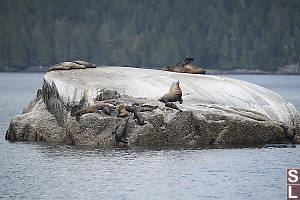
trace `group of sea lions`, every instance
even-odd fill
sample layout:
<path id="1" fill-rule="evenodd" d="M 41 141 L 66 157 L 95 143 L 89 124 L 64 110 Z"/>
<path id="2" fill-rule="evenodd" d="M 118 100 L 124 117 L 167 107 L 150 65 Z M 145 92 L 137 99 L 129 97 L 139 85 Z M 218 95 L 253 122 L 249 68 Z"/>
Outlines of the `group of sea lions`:
<path id="1" fill-rule="evenodd" d="M 118 116 L 126 117 L 115 129 L 111 134 L 115 134 L 115 140 L 117 144 L 118 145 L 121 141 L 123 144 L 127 144 L 126 137 L 126 131 L 128 120 L 128 112 L 132 112 L 134 113 L 134 117 L 133 117 L 136 121 L 138 125 L 144 125 L 145 123 L 145 119 L 141 113 L 139 112 L 150 111 L 154 110 L 158 108 L 158 106 L 146 105 L 141 105 L 137 108 L 138 104 L 134 104 L 131 106 L 125 106 L 122 104 L 120 104 L 118 112 Z M 164 102 L 166 107 L 172 108 L 181 111 L 173 102 L 177 102 L 177 101 L 181 104 L 183 103 L 182 96 L 182 91 L 179 85 L 179 81 L 172 83 L 168 93 L 162 96 L 159 100 L 159 101 Z"/>
<path id="2" fill-rule="evenodd" d="M 115 140 L 118 146 L 121 141 L 123 144 L 127 144 L 126 137 L 126 132 L 127 124 L 129 119 L 128 114 L 128 112 L 132 112 L 134 113 L 133 117 L 136 121 L 138 125 L 144 125 L 145 123 L 145 119 L 143 115 L 139 112 L 152 111 L 158 108 L 158 106 L 147 105 L 145 104 L 140 105 L 137 103 L 132 104 L 131 106 L 125 105 L 121 103 L 118 108 L 118 117 L 127 117 L 123 120 L 122 120 L 120 124 L 116 127 L 112 133 L 113 134 L 115 135 Z M 181 111 L 174 103 L 171 103 L 177 101 L 181 104 L 183 103 L 182 96 L 182 91 L 179 85 L 179 81 L 172 83 L 168 93 L 162 96 L 159 100 L 160 101 L 164 103 L 166 107 L 172 108 Z"/>
<path id="3" fill-rule="evenodd" d="M 206 72 L 204 69 L 196 67 L 196 66 L 189 64 L 191 62 L 195 59 L 191 58 L 185 58 L 184 60 L 179 62 L 172 66 L 164 66 L 162 69 L 162 70 L 167 71 L 169 71 L 181 73 L 203 74 L 207 73 Z M 49 71 L 61 70 L 80 69 L 92 68 L 96 68 L 96 65 L 85 61 L 77 60 L 78 61 L 67 62 L 63 62 L 56 64 L 53 66 L 49 68 Z"/>
<path id="4" fill-rule="evenodd" d="M 75 119 L 79 122 L 81 116 L 88 113 L 96 113 L 100 114 L 103 113 L 107 115 L 111 115 L 113 110 L 118 110 L 115 112 L 117 112 L 116 116 L 118 117 L 125 118 L 114 130 L 111 134 L 115 134 L 115 138 L 117 145 L 121 142 L 125 144 L 127 144 L 126 139 L 126 130 L 129 117 L 129 113 L 133 113 L 133 118 L 136 122 L 137 124 L 142 126 L 146 124 L 145 119 L 145 117 L 140 113 L 143 112 L 152 111 L 158 108 L 158 106 L 149 105 L 145 104 L 137 103 L 136 102 L 131 105 L 126 105 L 122 103 L 110 101 L 108 102 L 102 102 L 96 103 L 86 108 L 81 109 L 75 112 Z"/>
<path id="5" fill-rule="evenodd" d="M 158 106 L 147 105 L 145 104 L 134 103 L 131 105 L 125 105 L 124 103 L 98 102 L 86 108 L 84 108 L 75 112 L 75 119 L 79 122 L 81 116 L 88 113 L 97 113 L 99 114 L 104 113 L 107 115 L 111 115 L 113 110 L 117 109 L 117 117 L 124 118 L 117 126 L 112 133 L 115 135 L 115 140 L 117 145 L 121 142 L 127 145 L 126 136 L 126 132 L 127 126 L 129 119 L 129 113 L 133 113 L 133 118 L 137 124 L 142 126 L 146 123 L 145 118 L 141 112 L 152 111 L 158 108 Z M 183 103 L 182 96 L 182 91 L 179 85 L 179 81 L 172 83 L 168 93 L 162 96 L 158 101 L 165 103 L 165 107 L 167 107 L 181 111 L 183 111 L 177 107 L 175 103 L 177 101 L 181 104 Z M 193 58 L 185 58 L 184 60 L 178 63 L 173 66 L 167 66 L 162 69 L 168 71 L 179 72 L 184 73 L 205 74 L 205 70 L 189 64 L 189 63 L 193 61 Z M 74 61 L 72 62 L 63 62 L 55 65 L 50 68 L 49 67 L 49 71 L 59 70 L 80 69 L 91 68 L 95 68 L 97 65 L 83 61 Z"/>
<path id="6" fill-rule="evenodd" d="M 96 68 L 96 65 L 92 63 L 89 63 L 85 61 L 77 60 L 78 61 L 67 62 L 63 62 L 56 64 L 48 69 L 50 70 L 48 71 L 63 70 L 78 69 L 95 68 Z"/>
<path id="7" fill-rule="evenodd" d="M 131 115 L 138 125 L 142 126 L 146 124 L 146 120 L 142 113 L 142 112 L 153 111 L 159 107 L 156 105 L 151 105 L 134 102 L 132 105 L 126 105 L 125 103 L 116 101 L 106 101 L 102 102 L 98 102 L 86 108 L 81 109 L 75 112 L 75 119 L 79 122 L 81 116 L 88 113 L 96 113 L 100 114 L 103 113 L 107 115 L 112 115 L 113 110 L 117 110 L 115 112 L 117 117 L 124 118 L 111 133 L 115 135 L 115 139 L 117 146 L 121 141 L 123 144 L 127 144 L 126 137 L 126 133 L 127 125 L 130 116 L 129 113 L 133 113 Z M 177 102 L 177 101 L 181 104 L 183 103 L 182 96 L 182 91 L 179 85 L 179 81 L 172 83 L 168 93 L 162 96 L 159 100 L 164 103 L 166 107 L 172 108 L 181 111 L 173 102 Z"/>
<path id="8" fill-rule="evenodd" d="M 164 66 L 162 69 L 162 70 L 167 71 L 182 73 L 200 74 L 204 74 L 207 72 L 204 69 L 196 67 L 196 66 L 189 64 L 191 62 L 195 59 L 192 58 L 185 58 L 184 60 L 179 62 L 172 66 Z"/>

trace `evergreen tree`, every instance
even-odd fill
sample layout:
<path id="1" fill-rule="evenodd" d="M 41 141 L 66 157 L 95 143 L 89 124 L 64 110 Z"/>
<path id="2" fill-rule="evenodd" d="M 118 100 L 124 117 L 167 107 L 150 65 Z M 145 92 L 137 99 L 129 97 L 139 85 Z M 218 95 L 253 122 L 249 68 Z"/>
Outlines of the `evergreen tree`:
<path id="1" fill-rule="evenodd" d="M 112 0 L 88 0 L 84 1 L 70 0 L 35 1 L 31 0 L 18 1 L 14 0 L 0 0 L 0 70 L 7 66 L 21 69 L 35 65 L 48 65 L 64 61 L 81 59 L 101 65 L 111 64 L 156 67 L 173 64 L 186 57 L 195 57 L 193 64 L 207 68 L 219 68 L 229 69 L 240 68 L 268 70 L 273 71 L 282 66 L 298 62 L 300 54 L 300 1 L 272 0 L 257 1 L 235 0 L 224 0 L 212 1 L 200 0 L 146 1 L 126 0 L 122 1 Z"/>

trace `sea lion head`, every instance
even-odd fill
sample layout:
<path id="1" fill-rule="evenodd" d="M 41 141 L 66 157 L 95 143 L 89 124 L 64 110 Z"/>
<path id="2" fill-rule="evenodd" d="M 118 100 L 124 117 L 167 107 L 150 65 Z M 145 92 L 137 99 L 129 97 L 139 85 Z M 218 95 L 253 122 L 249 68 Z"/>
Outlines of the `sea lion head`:
<path id="1" fill-rule="evenodd" d="M 172 67 L 170 66 L 165 66 L 161 69 L 164 71 L 172 71 Z"/>
<path id="2" fill-rule="evenodd" d="M 111 115 L 111 111 L 110 107 L 104 107 L 103 110 L 104 113 L 108 115 Z"/>

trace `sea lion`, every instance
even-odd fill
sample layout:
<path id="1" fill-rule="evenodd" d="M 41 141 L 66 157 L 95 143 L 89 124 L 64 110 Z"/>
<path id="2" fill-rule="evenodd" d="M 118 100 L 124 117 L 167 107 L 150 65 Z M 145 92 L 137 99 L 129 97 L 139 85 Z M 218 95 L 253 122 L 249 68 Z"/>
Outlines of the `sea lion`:
<path id="1" fill-rule="evenodd" d="M 118 146 L 120 142 L 121 142 L 125 144 L 129 144 L 128 143 L 125 138 L 126 136 L 126 132 L 127 124 L 129 119 L 128 117 L 124 119 L 115 129 L 115 130 L 111 133 L 115 135 L 115 140 L 117 144 Z"/>
<path id="2" fill-rule="evenodd" d="M 185 58 L 184 60 L 179 62 L 172 66 L 164 66 L 162 69 L 162 70 L 167 71 L 182 73 L 202 74 L 204 74 L 207 72 L 204 69 L 196 67 L 196 66 L 189 64 L 191 62 L 195 59 L 191 58 Z"/>
<path id="3" fill-rule="evenodd" d="M 100 102 L 95 104 L 94 104 L 90 106 L 88 106 L 94 108 L 98 110 L 102 110 L 106 107 L 110 108 L 111 110 L 115 109 L 115 106 L 114 105 L 109 103 Z"/>
<path id="4" fill-rule="evenodd" d="M 128 113 L 129 112 L 134 112 L 134 111 L 136 108 L 136 106 L 132 105 L 131 106 L 127 105 L 126 104 L 125 109 Z"/>
<path id="5" fill-rule="evenodd" d="M 110 107 L 104 107 L 103 110 L 104 113 L 108 115 L 111 115 L 111 111 Z"/>
<path id="6" fill-rule="evenodd" d="M 145 124 L 145 120 L 144 116 L 140 113 L 139 114 L 138 109 L 135 109 L 134 112 L 134 119 L 136 119 L 138 125 L 144 125 Z"/>
<path id="7" fill-rule="evenodd" d="M 49 68 L 49 71 L 62 70 L 78 69 L 83 69 L 87 68 L 83 65 L 78 64 L 73 62 L 61 62 L 63 63 L 59 63 Z"/>
<path id="8" fill-rule="evenodd" d="M 154 110 L 149 107 L 140 107 L 139 110 L 139 112 L 144 112 L 151 111 Z"/>
<path id="9" fill-rule="evenodd" d="M 118 108 L 118 116 L 121 117 L 127 117 L 128 116 L 128 112 L 127 112 L 123 103 L 121 103 Z"/>
<path id="10" fill-rule="evenodd" d="M 169 102 L 174 102 L 178 101 L 181 105 L 183 103 L 182 96 L 182 91 L 180 87 L 179 86 L 179 81 L 173 83 L 169 90 L 169 93 L 165 94 L 164 96 L 159 99 L 159 101 L 164 102 L 165 104 Z"/>
<path id="11" fill-rule="evenodd" d="M 191 71 L 188 69 L 183 67 L 175 66 L 165 66 L 161 69 L 164 71 L 168 71 L 180 73 L 188 73 Z"/>
<path id="12" fill-rule="evenodd" d="M 297 128 L 296 125 L 295 121 L 293 119 L 293 124 L 292 126 L 288 126 L 286 125 L 280 124 L 280 126 L 284 131 L 285 135 L 289 142 L 294 142 L 296 135 Z"/>
<path id="13" fill-rule="evenodd" d="M 86 61 L 76 60 L 78 61 L 73 61 L 74 63 L 85 66 L 87 68 L 96 68 L 96 65 L 92 63 L 84 62 Z"/>
<path id="14" fill-rule="evenodd" d="M 115 109 L 115 106 L 111 104 L 102 102 L 101 102 L 94 104 L 89 107 L 99 110 L 103 110 L 104 113 L 108 115 L 111 115 L 111 110 Z"/>
<path id="15" fill-rule="evenodd" d="M 179 110 L 181 112 L 183 111 L 177 107 L 174 103 L 168 102 L 164 105 L 167 107 Z"/>
<path id="16" fill-rule="evenodd" d="M 127 105 L 125 106 L 125 110 L 129 112 L 134 112 L 135 109 L 138 109 L 140 113 L 141 112 L 152 111 L 158 108 L 158 106 L 146 105 L 148 104 L 144 105 L 144 104 L 140 106 L 133 105 L 129 106 Z"/>
<path id="17" fill-rule="evenodd" d="M 137 106 L 138 107 L 142 105 L 143 104 L 139 102 L 135 102 L 131 105 L 133 106 Z"/>
<path id="18" fill-rule="evenodd" d="M 206 74 L 206 71 L 204 69 L 196 67 L 196 66 L 189 64 L 188 64 L 184 66 L 184 68 L 189 70 L 188 74 L 189 73 L 196 74 Z"/>
<path id="19" fill-rule="evenodd" d="M 140 107 L 149 108 L 152 110 L 154 110 L 158 108 L 158 106 L 155 106 L 144 104 Z"/>
<path id="20" fill-rule="evenodd" d="M 100 102 L 101 103 L 94 104 L 86 108 L 84 108 L 75 112 L 75 116 L 77 121 L 78 121 L 81 115 L 88 113 L 101 113 L 100 109 L 101 111 L 102 109 L 104 113 L 108 115 L 111 115 L 111 109 L 114 109 L 114 106 L 111 104 Z"/>
<path id="21" fill-rule="evenodd" d="M 116 100 L 107 100 L 103 102 L 106 103 L 107 103 L 114 106 L 117 106 L 119 102 Z"/>
<path id="22" fill-rule="evenodd" d="M 81 116 L 84 114 L 89 113 L 97 113 L 101 114 L 101 111 L 94 108 L 88 107 L 89 108 L 84 108 L 75 112 L 76 121 L 79 121 Z"/>

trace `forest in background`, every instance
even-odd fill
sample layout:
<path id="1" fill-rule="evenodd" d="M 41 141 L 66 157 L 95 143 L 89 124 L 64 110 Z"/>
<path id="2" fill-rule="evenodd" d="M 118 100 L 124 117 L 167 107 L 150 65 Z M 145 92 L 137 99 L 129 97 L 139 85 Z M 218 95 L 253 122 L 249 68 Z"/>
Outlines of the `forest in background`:
<path id="1" fill-rule="evenodd" d="M 193 64 L 208 69 L 222 69 L 226 70 L 239 69 L 258 69 L 268 71 L 274 71 L 283 66 L 299 62 L 300 50 L 300 0 L 141 0 L 11 0 L 0 0 L 0 70 L 6 68 L 14 68 L 23 70 L 31 66 L 48 66 L 62 61 L 83 60 L 100 65 L 123 65 L 158 68 L 173 64 L 186 57 L 195 57 Z"/>

